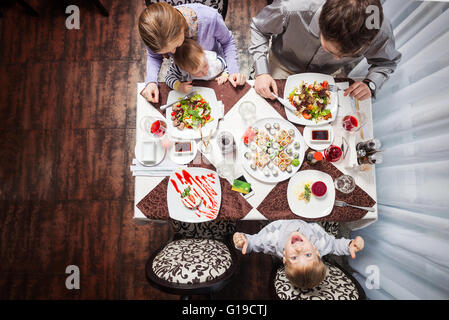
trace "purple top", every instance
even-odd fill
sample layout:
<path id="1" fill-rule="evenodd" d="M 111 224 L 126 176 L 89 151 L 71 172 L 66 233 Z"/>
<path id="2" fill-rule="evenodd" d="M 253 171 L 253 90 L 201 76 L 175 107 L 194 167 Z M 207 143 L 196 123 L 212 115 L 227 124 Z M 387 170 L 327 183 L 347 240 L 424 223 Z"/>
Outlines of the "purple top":
<path id="1" fill-rule="evenodd" d="M 222 17 L 216 9 L 197 3 L 191 4 L 183 4 L 182 6 L 190 8 L 194 10 L 197 16 L 198 25 L 197 38 L 197 42 L 202 46 L 204 50 L 214 51 L 225 58 L 228 68 L 230 74 L 240 72 L 237 57 L 237 50 L 233 36 L 225 24 Z M 154 53 L 147 47 L 148 55 L 147 55 L 146 78 L 146 84 L 153 82 L 158 82 L 158 75 L 163 58 L 162 55 Z"/>

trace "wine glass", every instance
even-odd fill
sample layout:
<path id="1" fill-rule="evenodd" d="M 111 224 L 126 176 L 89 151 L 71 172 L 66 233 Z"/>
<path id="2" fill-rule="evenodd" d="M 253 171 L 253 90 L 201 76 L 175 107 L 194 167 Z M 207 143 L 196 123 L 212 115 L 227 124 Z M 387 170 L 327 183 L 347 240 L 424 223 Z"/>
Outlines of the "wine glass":
<path id="1" fill-rule="evenodd" d="M 360 130 L 366 123 L 366 117 L 364 113 L 357 112 L 359 113 L 355 114 L 349 114 L 344 117 L 343 116 L 342 125 L 345 130 L 349 132 L 356 132 Z"/>
<path id="2" fill-rule="evenodd" d="M 167 130 L 167 125 L 164 119 L 150 116 L 145 116 L 141 119 L 140 124 L 141 128 L 146 135 L 156 139 L 161 139 L 165 134 Z"/>

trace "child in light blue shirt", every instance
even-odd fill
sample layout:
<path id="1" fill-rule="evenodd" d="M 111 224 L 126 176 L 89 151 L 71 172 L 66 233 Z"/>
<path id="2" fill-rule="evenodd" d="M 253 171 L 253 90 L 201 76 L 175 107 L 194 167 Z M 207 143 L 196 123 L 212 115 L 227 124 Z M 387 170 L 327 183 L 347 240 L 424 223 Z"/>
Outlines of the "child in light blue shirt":
<path id="1" fill-rule="evenodd" d="M 352 240 L 343 238 L 338 240 L 333 236 L 329 235 L 321 226 L 316 223 L 310 223 L 300 220 L 280 220 L 268 224 L 258 233 L 254 235 L 250 235 L 242 233 L 235 233 L 233 237 L 234 243 L 237 249 L 241 250 L 242 254 L 253 252 L 261 252 L 276 256 L 282 260 L 285 266 L 285 272 L 288 279 L 298 288 L 312 288 L 318 285 L 326 276 L 326 267 L 322 261 L 321 257 L 328 254 L 343 255 L 350 255 L 355 259 L 355 253 L 362 250 L 364 246 L 364 242 L 363 238 L 359 236 Z"/>

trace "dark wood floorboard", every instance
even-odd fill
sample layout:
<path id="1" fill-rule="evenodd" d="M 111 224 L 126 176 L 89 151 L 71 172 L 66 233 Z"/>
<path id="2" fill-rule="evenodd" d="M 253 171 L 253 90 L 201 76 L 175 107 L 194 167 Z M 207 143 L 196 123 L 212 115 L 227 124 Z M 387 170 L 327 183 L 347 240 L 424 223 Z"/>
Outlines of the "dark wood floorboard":
<path id="1" fill-rule="evenodd" d="M 103 0 L 111 16 L 104 18 L 90 1 L 73 1 L 80 9 L 80 30 L 65 29 L 66 16 L 63 1 L 29 0 L 30 4 L 39 12 L 40 17 L 31 17 L 17 3 L 0 8 L 3 14 L 0 22 L 0 299 L 176 299 L 180 297 L 161 292 L 148 284 L 145 275 L 145 263 L 151 253 L 167 242 L 172 234 L 168 224 L 150 223 L 140 227 L 133 222 L 134 198 L 134 179 L 129 170 L 134 154 L 136 119 L 136 83 L 144 81 L 146 53 L 137 29 L 137 19 L 144 6 L 144 0 L 123 1 Z M 240 269 L 230 284 L 215 296 L 221 299 L 269 299 L 268 286 L 271 258 L 263 255 L 242 256 Z M 251 61 L 247 53 L 250 37 L 249 28 L 250 20 L 267 2 L 260 0 L 229 0 L 227 23 L 236 39 L 242 72 L 248 74 Z M 81 290 L 68 290 L 65 286 L 67 265 L 78 265 L 81 273 Z M 255 233 L 262 227 L 256 222 L 242 222 L 237 225 L 240 231 Z"/>

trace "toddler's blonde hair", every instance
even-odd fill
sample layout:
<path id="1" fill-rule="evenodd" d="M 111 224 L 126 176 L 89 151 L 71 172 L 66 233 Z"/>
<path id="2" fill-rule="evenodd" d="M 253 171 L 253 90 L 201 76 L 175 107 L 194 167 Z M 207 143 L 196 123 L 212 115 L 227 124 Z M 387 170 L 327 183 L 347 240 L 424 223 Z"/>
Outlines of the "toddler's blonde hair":
<path id="1" fill-rule="evenodd" d="M 196 71 L 200 68 L 203 61 L 204 51 L 202 47 L 194 40 L 190 39 L 186 39 L 182 45 L 178 47 L 174 55 L 174 61 L 177 66 L 182 69 L 190 73 L 192 73 Z"/>
<path id="2" fill-rule="evenodd" d="M 177 39 L 189 29 L 187 23 L 181 12 L 180 12 L 172 6 L 164 2 L 150 4 L 144 9 L 139 18 L 138 27 L 140 35 L 144 43 L 152 52 L 157 53 L 167 46 L 171 42 Z"/>
<path id="3" fill-rule="evenodd" d="M 288 262 L 286 262 L 285 267 L 285 274 L 292 284 L 299 288 L 306 289 L 313 288 L 317 286 L 323 281 L 326 276 L 327 270 L 326 266 L 318 256 L 313 262 L 307 265 L 294 266 Z"/>

